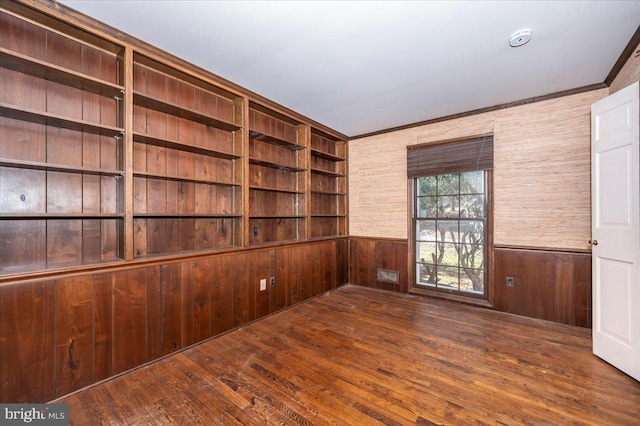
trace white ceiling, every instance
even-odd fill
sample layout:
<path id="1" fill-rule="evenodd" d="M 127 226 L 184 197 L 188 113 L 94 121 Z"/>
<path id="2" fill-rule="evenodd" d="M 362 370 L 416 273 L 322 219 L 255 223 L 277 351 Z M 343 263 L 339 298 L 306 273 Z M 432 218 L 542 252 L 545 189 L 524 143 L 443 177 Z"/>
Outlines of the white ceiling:
<path id="1" fill-rule="evenodd" d="M 453 114 L 603 82 L 640 23 L 640 1 L 289 1 L 240 1 L 62 0 L 60 2 L 176 55 L 347 135 L 352 136 Z M 508 37 L 522 28 L 532 28 L 533 40 L 520 48 L 509 48 Z"/>

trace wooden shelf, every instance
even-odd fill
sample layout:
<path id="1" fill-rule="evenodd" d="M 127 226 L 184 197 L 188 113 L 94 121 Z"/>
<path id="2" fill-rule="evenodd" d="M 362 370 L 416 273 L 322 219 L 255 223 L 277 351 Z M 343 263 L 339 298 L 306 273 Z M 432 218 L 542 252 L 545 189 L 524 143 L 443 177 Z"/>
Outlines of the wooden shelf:
<path id="1" fill-rule="evenodd" d="M 78 167 L 56 164 L 47 163 L 0 158 L 0 166 L 25 169 L 51 171 L 80 174 L 107 176 L 123 176 L 125 171 L 119 170 L 111 170 L 82 167 Z"/>
<path id="2" fill-rule="evenodd" d="M 337 218 L 346 217 L 346 215 L 342 214 L 311 214 L 312 219 L 314 217 L 322 218 L 324 217 L 333 218 Z"/>
<path id="3" fill-rule="evenodd" d="M 304 149 L 305 147 L 285 140 L 272 135 L 260 132 L 253 130 L 249 130 L 249 137 L 252 139 L 284 147 L 291 150 L 297 150 Z"/>
<path id="4" fill-rule="evenodd" d="M 320 169 L 315 168 L 311 168 L 311 172 L 324 175 L 336 177 L 343 177 L 346 175 L 342 173 L 337 173 L 337 172 Z"/>
<path id="5" fill-rule="evenodd" d="M 124 129 L 111 126 L 108 126 L 64 117 L 46 112 L 25 108 L 18 107 L 4 103 L 0 103 L 0 116 L 47 125 L 78 131 L 114 137 L 122 135 Z"/>
<path id="6" fill-rule="evenodd" d="M 206 184 L 210 185 L 227 186 L 240 186 L 240 184 L 218 181 L 185 177 L 176 176 L 163 174 L 153 173 L 134 171 L 133 173 L 134 177 L 139 177 L 156 179 L 163 180 L 175 181 Z"/>
<path id="7" fill-rule="evenodd" d="M 249 158 L 249 163 L 252 164 L 271 168 L 281 170 L 292 172 L 303 172 L 307 169 L 297 167 L 284 165 L 272 162 L 253 158 Z"/>
<path id="8" fill-rule="evenodd" d="M 234 154 L 207 148 L 192 145 L 168 139 L 157 138 L 140 133 L 134 131 L 133 136 L 134 142 L 144 143 L 148 145 L 160 146 L 162 147 L 200 154 L 208 156 L 226 159 L 236 159 L 241 158 L 241 156 Z"/>
<path id="9" fill-rule="evenodd" d="M 346 195 L 346 192 L 334 191 L 325 191 L 311 190 L 312 195 L 313 194 L 332 195 L 340 196 L 342 195 Z"/>
<path id="10" fill-rule="evenodd" d="M 209 126 L 228 131 L 236 131 L 243 128 L 233 123 L 211 117 L 190 109 L 162 100 L 137 92 L 133 92 L 134 104 L 138 106 L 172 115 Z"/>
<path id="11" fill-rule="evenodd" d="M 169 219 L 194 218 L 238 218 L 242 217 L 241 215 L 227 214 L 201 214 L 197 213 L 189 214 L 169 214 L 147 213 L 134 213 L 133 218 L 165 218 Z"/>
<path id="12" fill-rule="evenodd" d="M 296 194 L 303 194 L 307 193 L 305 191 L 280 189 L 275 187 L 270 187 L 251 185 L 248 187 L 252 190 L 266 191 L 275 192 L 285 193 Z"/>
<path id="13" fill-rule="evenodd" d="M 252 219 L 299 219 L 306 218 L 306 215 L 250 215 L 249 218 Z"/>
<path id="14" fill-rule="evenodd" d="M 124 87 L 74 71 L 36 59 L 4 48 L 0 48 L 0 66 L 9 69 L 20 72 L 51 81 L 100 95 L 114 97 L 121 97 L 124 91 Z"/>
<path id="15" fill-rule="evenodd" d="M 0 220 L 15 220 L 38 219 L 117 219 L 124 218 L 124 214 L 102 213 L 0 213 Z"/>
<path id="16" fill-rule="evenodd" d="M 318 158 L 321 158 L 333 161 L 345 161 L 345 158 L 326 152 L 311 148 L 311 155 Z"/>

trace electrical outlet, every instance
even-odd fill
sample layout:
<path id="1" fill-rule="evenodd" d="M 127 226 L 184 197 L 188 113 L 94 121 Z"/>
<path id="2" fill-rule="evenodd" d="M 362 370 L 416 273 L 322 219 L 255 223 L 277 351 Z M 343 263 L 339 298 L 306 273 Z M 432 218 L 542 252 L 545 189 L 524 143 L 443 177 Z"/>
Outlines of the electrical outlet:
<path id="1" fill-rule="evenodd" d="M 271 276 L 270 279 L 270 286 L 273 287 L 275 286 L 276 282 L 275 276 Z"/>
<path id="2" fill-rule="evenodd" d="M 267 280 L 265 279 L 260 279 L 260 291 L 266 291 L 267 285 Z"/>
<path id="3" fill-rule="evenodd" d="M 514 286 L 514 277 L 506 277 L 506 287 L 513 288 Z"/>

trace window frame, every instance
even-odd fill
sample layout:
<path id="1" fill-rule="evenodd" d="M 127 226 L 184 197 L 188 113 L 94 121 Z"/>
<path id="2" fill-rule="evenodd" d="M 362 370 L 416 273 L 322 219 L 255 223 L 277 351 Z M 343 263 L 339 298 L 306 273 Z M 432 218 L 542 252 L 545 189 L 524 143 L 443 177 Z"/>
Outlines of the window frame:
<path id="1" fill-rule="evenodd" d="M 409 293 L 432 296 L 487 307 L 494 307 L 494 278 L 493 231 L 493 169 L 485 170 L 485 207 L 486 211 L 485 228 L 486 237 L 485 246 L 485 278 L 483 294 L 419 285 L 417 281 L 417 261 L 416 257 L 417 237 L 416 232 L 418 219 L 416 214 L 417 210 L 418 190 L 416 183 L 418 178 L 408 178 L 408 196 L 409 218 L 408 222 L 410 239 L 409 244 Z M 441 173 L 442 174 L 461 173 L 465 172 Z"/>

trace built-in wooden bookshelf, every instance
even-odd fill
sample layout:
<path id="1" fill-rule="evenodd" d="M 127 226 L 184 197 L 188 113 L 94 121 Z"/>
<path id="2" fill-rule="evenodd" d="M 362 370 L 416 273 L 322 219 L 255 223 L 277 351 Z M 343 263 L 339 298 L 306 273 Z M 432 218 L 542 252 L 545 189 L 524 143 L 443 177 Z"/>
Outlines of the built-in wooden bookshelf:
<path id="1" fill-rule="evenodd" d="M 122 48 L 89 35 L 83 38 L 68 35 L 44 24 L 3 9 L 0 13 L 0 79 L 2 83 L 0 95 L 0 275 L 86 265 L 121 260 L 125 214 L 122 203 L 124 169 L 123 154 L 122 80 Z"/>
<path id="2" fill-rule="evenodd" d="M 114 33 L 76 12 L 58 13 L 65 7 L 54 3 L 11 1 L 0 4 L 0 244 L 0 279 L 97 268 L 112 264 L 185 256 L 346 235 L 346 139 L 302 116 L 131 37 Z"/>
<path id="3" fill-rule="evenodd" d="M 134 257 L 234 247 L 242 245 L 242 169 L 243 147 L 242 98 L 184 73 L 141 55 L 135 55 L 133 71 L 133 191 Z"/>
<path id="4" fill-rule="evenodd" d="M 307 176 L 307 143 L 305 128 L 302 124 L 273 111 L 251 104 L 249 111 L 249 212 L 248 223 L 249 243 L 253 245 L 274 242 L 306 240 L 307 224 L 306 188 Z"/>
<path id="5" fill-rule="evenodd" d="M 311 238 L 333 237 L 347 235 L 347 213 L 346 209 L 347 193 L 347 147 L 346 142 L 315 129 L 311 129 L 311 146 L 310 150 L 311 156 Z"/>

